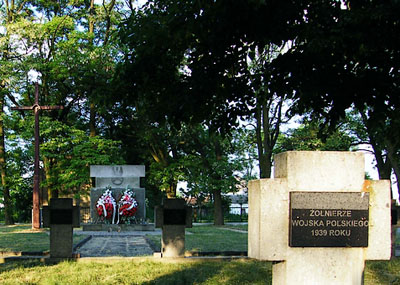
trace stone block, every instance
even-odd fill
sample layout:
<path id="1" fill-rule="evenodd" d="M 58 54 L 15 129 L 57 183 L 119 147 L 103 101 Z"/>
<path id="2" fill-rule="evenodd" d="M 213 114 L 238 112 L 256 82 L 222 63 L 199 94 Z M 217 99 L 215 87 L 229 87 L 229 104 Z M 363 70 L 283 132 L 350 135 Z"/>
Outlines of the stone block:
<path id="1" fill-rule="evenodd" d="M 248 239 L 248 256 L 262 260 L 279 261 L 286 259 L 288 244 L 289 216 L 289 196 L 286 179 L 262 179 L 249 182 L 249 189 L 249 214 L 248 218 L 249 222 Z"/>
<path id="2" fill-rule="evenodd" d="M 367 180 L 365 182 L 363 190 L 370 193 L 370 208 L 369 231 L 369 246 L 364 250 L 366 251 L 365 255 L 367 260 L 389 260 L 391 256 L 391 233 L 390 198 L 390 180 L 381 180 L 377 181 Z"/>
<path id="3" fill-rule="evenodd" d="M 50 258 L 72 258 L 73 248 L 73 230 L 72 226 L 58 225 L 52 225 L 50 231 L 51 231 L 50 236 Z"/>
<path id="4" fill-rule="evenodd" d="M 162 257 L 183 257 L 185 252 L 185 227 L 177 225 L 170 225 L 168 226 L 163 226 L 162 231 L 161 249 Z"/>
<path id="5" fill-rule="evenodd" d="M 360 190 L 364 182 L 365 168 L 364 154 L 357 152 L 345 152 L 331 151 L 327 152 L 303 151 L 290 151 L 278 154 L 275 157 L 274 178 L 288 178 L 288 188 L 295 191 L 344 191 L 348 192 Z"/>
<path id="6" fill-rule="evenodd" d="M 129 177 L 145 177 L 145 166 L 143 165 L 91 165 L 90 168 L 90 177 L 94 177 L 111 178 L 120 177 L 124 178 Z"/>

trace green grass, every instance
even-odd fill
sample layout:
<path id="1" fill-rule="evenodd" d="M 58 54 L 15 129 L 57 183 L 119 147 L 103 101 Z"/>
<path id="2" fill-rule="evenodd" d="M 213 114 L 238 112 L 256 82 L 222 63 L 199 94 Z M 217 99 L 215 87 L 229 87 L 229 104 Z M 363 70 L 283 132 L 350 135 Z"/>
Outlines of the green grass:
<path id="1" fill-rule="evenodd" d="M 44 229 L 37 230 L 33 230 L 30 225 L 24 224 L 22 225 L 4 226 L 0 226 L 0 251 L 12 252 L 17 251 L 29 252 L 38 251 L 48 251 L 50 247 L 50 239 L 48 230 Z M 87 236 L 81 235 L 74 235 L 73 239 L 74 245 Z"/>
<path id="2" fill-rule="evenodd" d="M 252 260 L 210 261 L 188 259 L 175 261 L 160 260 L 149 258 L 79 260 L 79 262 L 65 262 L 55 265 L 46 265 L 38 261 L 22 261 L 0 264 L 0 284 L 271 284 L 271 274 L 272 263 Z M 234 250 L 243 251 L 247 250 L 247 234 L 230 231 L 231 225 L 222 227 L 206 226 L 202 225 L 187 229 L 186 242 L 187 251 L 229 251 Z M 0 250 L 11 247 L 15 251 L 25 251 L 29 247 L 31 251 L 48 250 L 48 234 L 45 230 L 37 231 L 31 230 L 30 225 L 19 225 L 17 226 L 0 226 Z M 390 261 L 366 261 L 365 280 L 366 285 L 400 284 L 400 259 L 394 258 Z M 245 230 L 245 226 L 235 226 L 232 228 Z M 159 242 L 161 236 L 154 236 L 155 240 Z"/>
<path id="3" fill-rule="evenodd" d="M 365 285 L 388 284 L 400 284 L 400 258 L 392 258 L 391 261 L 366 261 L 365 280 Z"/>
<path id="4" fill-rule="evenodd" d="M 36 261 L 13 262 L 0 265 L 0 284 L 271 284 L 272 280 L 272 263 L 252 260 L 217 261 L 184 260 L 162 261 L 138 258 L 140 259 L 120 259 L 72 262 L 63 262 L 59 264 L 50 266 Z M 395 259 L 391 261 L 370 261 L 366 263 L 365 278 L 365 285 L 400 284 L 400 259 Z"/>
<path id="5" fill-rule="evenodd" d="M 185 244 L 186 251 L 195 251 L 208 252 L 213 251 L 217 252 L 224 251 L 247 251 L 247 233 L 243 233 L 231 231 L 228 227 L 217 227 L 210 225 L 202 225 L 186 229 Z M 161 235 L 148 235 L 147 237 L 159 248 L 160 248 Z"/>
<path id="6" fill-rule="evenodd" d="M 271 263 L 248 260 L 224 261 L 194 261 L 188 262 L 180 261 L 168 262 L 145 260 L 146 261 L 140 260 L 115 260 L 107 262 L 65 262 L 52 266 L 48 266 L 35 262 L 13 263 L 0 265 L 0 283 L 3 284 L 267 284 L 271 284 Z"/>

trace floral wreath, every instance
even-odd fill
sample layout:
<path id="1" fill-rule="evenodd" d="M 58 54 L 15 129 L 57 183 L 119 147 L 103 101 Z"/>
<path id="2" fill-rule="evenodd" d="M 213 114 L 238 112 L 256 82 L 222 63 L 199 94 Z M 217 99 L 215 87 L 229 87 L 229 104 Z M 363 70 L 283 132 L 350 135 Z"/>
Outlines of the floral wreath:
<path id="1" fill-rule="evenodd" d="M 108 188 L 98 200 L 96 206 L 98 214 L 98 215 L 104 219 L 111 219 L 112 217 L 112 223 L 114 223 L 115 216 L 116 212 L 116 202 L 114 198 L 112 196 L 111 190 L 109 189 Z"/>
<path id="2" fill-rule="evenodd" d="M 133 192 L 128 189 L 124 193 L 118 203 L 118 212 L 119 216 L 126 217 L 131 217 L 135 215 L 138 209 L 138 204 L 134 196 Z"/>

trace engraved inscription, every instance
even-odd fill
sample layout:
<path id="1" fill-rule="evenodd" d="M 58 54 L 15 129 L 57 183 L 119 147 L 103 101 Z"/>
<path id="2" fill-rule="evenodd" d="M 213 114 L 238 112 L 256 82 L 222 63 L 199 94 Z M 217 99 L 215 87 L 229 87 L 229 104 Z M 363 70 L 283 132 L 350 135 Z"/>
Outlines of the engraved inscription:
<path id="1" fill-rule="evenodd" d="M 289 245 L 292 247 L 368 247 L 369 209 L 364 205 L 369 205 L 363 200 L 369 199 L 369 195 L 361 197 L 361 193 L 353 193 L 359 195 L 352 195 L 356 198 L 360 195 L 360 199 L 354 199 L 356 204 L 353 209 L 346 209 L 340 208 L 341 204 L 334 201 L 340 201 L 342 193 L 326 193 L 333 199 L 326 199 L 333 202 L 325 204 L 323 209 L 319 208 L 312 208 L 313 195 L 314 191 L 309 193 L 302 193 L 301 199 L 309 198 L 309 204 L 300 204 L 295 202 L 296 208 L 290 207 L 290 214 Z M 317 191 L 319 197 L 321 197 L 321 193 Z M 352 206 L 347 202 L 346 206 Z M 358 205 L 363 202 L 362 206 Z"/>

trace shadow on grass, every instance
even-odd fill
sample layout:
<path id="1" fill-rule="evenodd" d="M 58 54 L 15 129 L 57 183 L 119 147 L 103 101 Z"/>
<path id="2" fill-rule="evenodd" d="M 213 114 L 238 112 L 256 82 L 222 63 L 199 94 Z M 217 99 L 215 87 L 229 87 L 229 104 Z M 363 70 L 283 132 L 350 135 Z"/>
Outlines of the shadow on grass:
<path id="1" fill-rule="evenodd" d="M 271 263 L 266 262 L 252 261 L 247 260 L 234 262 L 228 261 L 224 261 L 194 262 L 188 265 L 184 266 L 180 269 L 168 274 L 164 275 L 143 284 L 146 284 L 216 284 L 271 284 L 272 280 L 272 276 Z"/>
<path id="2" fill-rule="evenodd" d="M 46 265 L 42 262 L 38 260 L 39 261 L 33 260 L 20 260 L 22 261 L 5 262 L 7 263 L 0 264 L 0 274 L 4 272 L 8 272 L 13 270 L 29 268 L 38 267 L 44 267 L 49 265 Z"/>
<path id="3" fill-rule="evenodd" d="M 366 264 L 365 279 L 365 284 L 395 284 L 400 285 L 400 259 L 396 258 L 392 258 L 392 260 L 388 261 L 368 261 Z"/>

